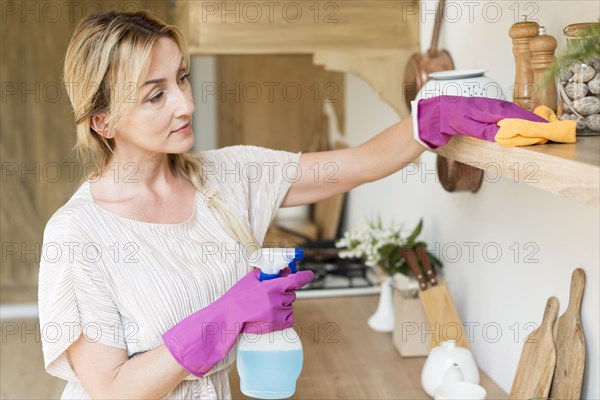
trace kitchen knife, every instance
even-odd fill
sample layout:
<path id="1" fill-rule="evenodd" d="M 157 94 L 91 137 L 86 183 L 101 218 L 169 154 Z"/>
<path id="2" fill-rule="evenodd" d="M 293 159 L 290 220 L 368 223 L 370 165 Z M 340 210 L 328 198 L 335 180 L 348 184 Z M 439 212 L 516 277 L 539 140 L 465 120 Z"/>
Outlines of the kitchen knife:
<path id="1" fill-rule="evenodd" d="M 411 270 L 415 276 L 419 284 L 419 288 L 424 291 L 427 287 L 427 284 L 425 280 L 415 254 L 411 249 L 401 248 L 401 256 L 405 259 Z"/>
<path id="2" fill-rule="evenodd" d="M 417 253 L 426 273 L 428 282 L 432 287 L 437 285 L 438 283 L 435 273 L 430 263 L 425 250 L 424 246 L 418 246 L 416 249 Z"/>

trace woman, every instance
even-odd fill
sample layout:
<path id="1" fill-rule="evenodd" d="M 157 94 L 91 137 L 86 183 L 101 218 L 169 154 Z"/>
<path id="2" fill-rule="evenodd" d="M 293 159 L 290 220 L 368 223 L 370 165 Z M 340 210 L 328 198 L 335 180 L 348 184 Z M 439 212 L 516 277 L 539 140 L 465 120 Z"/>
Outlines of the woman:
<path id="1" fill-rule="evenodd" d="M 250 146 L 235 146 L 193 154 L 189 152 L 195 142 L 190 122 L 195 109 L 188 77 L 189 55 L 182 32 L 145 12 L 127 13 L 106 12 L 87 17 L 78 24 L 66 52 L 64 75 L 77 126 L 77 148 L 84 162 L 96 166 L 71 198 L 49 221 L 44 232 L 44 256 L 40 265 L 39 306 L 46 371 L 69 381 L 62 398 L 230 398 L 227 374 L 232 363 L 231 341 L 223 350 L 220 343 L 205 343 L 196 337 L 205 332 L 191 320 L 230 321 L 232 310 L 248 310 L 240 319 L 290 324 L 294 290 L 309 282 L 312 276 L 288 273 L 268 285 L 259 285 L 245 258 L 251 248 L 260 246 L 276 209 L 313 203 L 391 174 L 419 156 L 426 149 L 414 140 L 410 118 L 393 126 L 358 147 L 336 151 L 299 154 Z M 311 166 L 334 162 L 338 167 L 336 182 L 316 180 Z M 231 172 L 253 162 L 262 175 L 257 181 Z M 185 362 L 186 354 L 201 364 L 198 371 Z M 289 171 L 301 172 L 291 177 Z"/>

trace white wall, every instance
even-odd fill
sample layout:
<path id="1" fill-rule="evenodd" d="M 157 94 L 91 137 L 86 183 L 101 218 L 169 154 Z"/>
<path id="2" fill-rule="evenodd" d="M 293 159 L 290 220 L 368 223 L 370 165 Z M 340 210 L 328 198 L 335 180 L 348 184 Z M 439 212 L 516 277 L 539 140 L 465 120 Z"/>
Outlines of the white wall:
<path id="1" fill-rule="evenodd" d="M 353 190 L 348 199 L 347 225 L 350 229 L 362 218 L 381 214 L 384 219 L 394 218 L 412 227 L 423 216 L 425 224 L 422 237 L 440 250 L 439 254 L 445 263 L 445 273 L 463 321 L 475 324 L 473 352 L 481 368 L 508 392 L 511 386 L 524 338 L 530 332 L 526 323 L 540 323 L 546 300 L 550 295 L 558 297 L 563 312 L 567 304 L 571 271 L 578 266 L 586 270 L 587 284 L 583 304 L 582 317 L 587 347 L 586 373 L 583 398 L 600 399 L 599 384 L 599 276 L 600 210 L 506 179 L 496 180 L 489 174 L 478 194 L 445 192 L 436 180 L 434 153 L 422 155 L 418 172 L 401 171 L 389 177 Z M 514 1 L 472 2 L 472 19 L 466 3 L 449 1 L 448 17 L 442 30 L 441 47 L 450 51 L 457 69 L 486 68 L 510 99 L 514 68 L 512 45 L 508 30 L 518 14 L 529 13 L 559 41 L 559 52 L 564 46 L 561 31 L 566 24 L 591 21 L 600 16 L 599 3 L 595 1 L 562 1 L 518 2 Z M 346 134 L 351 145 L 359 145 L 398 120 L 396 113 L 374 93 L 366 83 L 351 75 L 346 75 Z M 196 105 L 194 120 L 197 150 L 216 148 L 217 139 L 217 96 L 206 94 L 206 83 L 216 82 L 214 57 L 192 57 L 192 80 Z M 427 1 L 423 7 L 431 12 L 422 16 L 422 50 L 429 48 L 434 16 L 434 2 Z M 494 337 L 499 327 L 501 334 L 497 341 Z M 494 13 L 496 9 L 501 10 L 497 21 Z M 470 247 L 474 249 L 473 257 L 468 256 Z M 496 257 L 497 248 L 503 253 Z"/>
<path id="2" fill-rule="evenodd" d="M 445 265 L 445 273 L 458 309 L 464 321 L 476 324 L 472 349 L 481 368 L 506 391 L 510 389 L 525 336 L 531 331 L 526 323 L 540 323 L 547 297 L 556 296 L 560 302 L 559 316 L 567 306 L 571 272 L 576 267 L 581 267 L 586 271 L 587 282 L 582 309 L 582 318 L 587 348 L 586 373 L 584 381 L 583 398 L 600 399 L 599 377 L 599 320 L 600 210 L 504 178 L 496 182 L 493 176 L 487 175 L 478 194 L 445 192 L 438 182 L 435 173 L 435 155 L 427 152 L 421 159 L 418 172 L 401 171 L 389 177 L 353 190 L 349 196 L 348 227 L 352 228 L 363 217 L 371 217 L 379 213 L 386 219 L 394 218 L 413 227 L 421 216 L 425 223 L 422 237 L 438 248 Z M 559 40 L 559 52 L 563 47 L 562 28 L 570 23 L 594 21 L 600 14 L 600 1 L 563 1 L 503 2 L 471 2 L 474 11 L 471 20 L 465 2 L 447 2 L 451 8 L 442 31 L 441 47 L 447 49 L 453 57 L 457 69 L 486 68 L 511 99 L 514 70 L 512 44 L 508 31 L 516 15 L 535 12 L 534 18 Z M 396 113 L 374 93 L 369 86 L 357 77 L 346 75 L 346 131 L 351 145 L 359 145 L 398 120 Z M 429 47 L 434 17 L 434 2 L 426 2 L 422 5 L 432 12 L 421 17 L 422 51 Z M 492 23 L 496 9 L 501 11 L 498 20 Z M 482 15 L 483 7 L 488 7 L 487 22 Z M 469 248 L 474 249 L 471 258 Z"/>

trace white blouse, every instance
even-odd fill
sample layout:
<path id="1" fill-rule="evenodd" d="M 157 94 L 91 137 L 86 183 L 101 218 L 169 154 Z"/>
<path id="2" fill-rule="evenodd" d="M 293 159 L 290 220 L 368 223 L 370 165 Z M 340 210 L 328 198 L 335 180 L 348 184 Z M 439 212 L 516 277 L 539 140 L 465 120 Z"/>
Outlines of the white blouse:
<path id="1" fill-rule="evenodd" d="M 46 225 L 40 265 L 38 296 L 43 353 L 47 372 L 68 381 L 61 399 L 90 399 L 72 367 L 66 349 L 83 333 L 91 340 L 126 350 L 130 358 L 163 345 L 162 334 L 186 317 L 212 303 L 247 273 L 248 269 L 238 245 L 226 232 L 205 203 L 202 193 L 196 192 L 195 211 L 188 220 L 179 224 L 155 224 L 128 219 L 112 213 L 96 204 L 91 197 L 90 184 L 87 180 L 51 218 Z M 299 179 L 299 159 L 302 154 L 245 145 L 228 147 L 196 153 L 201 160 L 207 182 L 242 220 L 248 223 L 256 239 L 262 244 L 271 221 L 293 182 Z M 202 379 L 191 375 L 162 399 L 230 399 L 228 372 L 234 360 L 235 348 Z"/>

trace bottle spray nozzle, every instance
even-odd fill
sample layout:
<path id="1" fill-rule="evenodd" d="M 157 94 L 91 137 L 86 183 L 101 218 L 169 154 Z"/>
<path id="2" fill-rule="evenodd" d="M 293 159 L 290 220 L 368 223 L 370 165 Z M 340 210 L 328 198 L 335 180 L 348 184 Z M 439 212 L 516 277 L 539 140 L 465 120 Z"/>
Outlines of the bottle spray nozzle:
<path id="1" fill-rule="evenodd" d="M 304 251 L 299 248 L 263 248 L 252 253 L 249 264 L 257 267 L 261 269 L 260 277 L 260 281 L 272 279 L 279 277 L 280 271 L 289 266 L 293 274 L 297 272 L 296 263 L 304 258 Z"/>

